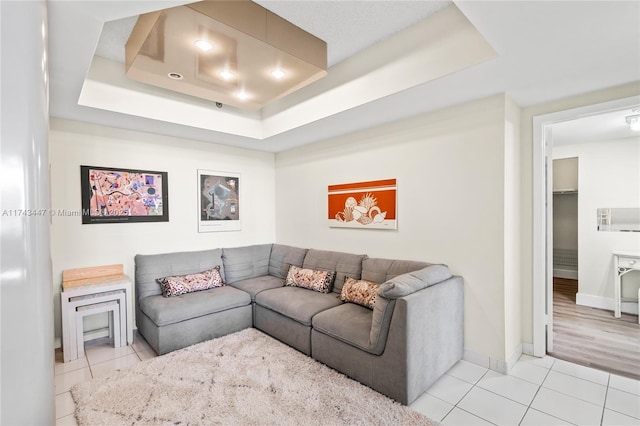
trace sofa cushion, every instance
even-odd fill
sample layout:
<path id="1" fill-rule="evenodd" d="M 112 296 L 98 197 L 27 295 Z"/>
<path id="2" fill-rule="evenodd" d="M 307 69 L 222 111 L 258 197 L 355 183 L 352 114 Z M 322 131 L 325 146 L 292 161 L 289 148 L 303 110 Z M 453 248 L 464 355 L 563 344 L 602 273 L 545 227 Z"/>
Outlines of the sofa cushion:
<path id="1" fill-rule="evenodd" d="M 314 330 L 330 336 L 363 350 L 370 352 L 370 334 L 373 312 L 371 310 L 359 305 L 346 303 L 319 313 L 313 317 L 312 323 Z"/>
<path id="2" fill-rule="evenodd" d="M 262 291 L 256 295 L 256 304 L 283 315 L 296 321 L 306 326 L 311 326 L 311 320 L 316 314 L 325 310 L 342 304 L 338 296 L 334 293 L 325 294 L 303 288 L 295 287 L 283 287 L 274 289 Z"/>
<path id="3" fill-rule="evenodd" d="M 362 279 L 369 281 L 380 283 L 383 283 L 396 276 L 421 269 L 430 265 L 429 263 L 414 261 L 399 260 L 376 258 L 367 258 L 363 261 L 362 272 Z"/>
<path id="4" fill-rule="evenodd" d="M 259 245 L 231 248 L 223 248 L 222 257 L 225 269 L 225 282 L 230 283 L 259 276 L 267 275 L 272 244 L 267 244 L 263 245 Z"/>
<path id="5" fill-rule="evenodd" d="M 385 348 L 392 315 L 395 304 L 393 300 L 378 298 L 373 311 L 362 306 L 349 303 L 324 311 L 314 316 L 312 322 L 314 330 L 335 338 L 364 351 L 376 355 L 382 354 Z"/>
<path id="6" fill-rule="evenodd" d="M 140 300 L 140 309 L 145 314 L 158 326 L 163 326 L 218 312 L 227 310 L 241 306 L 249 305 L 251 301 L 250 295 L 247 293 L 229 286 L 225 286 L 208 290 L 180 295 L 175 297 L 167 298 L 157 295 L 149 296 Z"/>
<path id="7" fill-rule="evenodd" d="M 398 276 L 380 285 L 378 294 L 386 298 L 395 299 L 408 295 L 453 277 L 447 265 L 431 265 L 423 269 Z"/>
<path id="8" fill-rule="evenodd" d="M 334 292 L 340 293 L 346 276 L 356 279 L 361 279 L 362 263 L 367 256 L 340 252 L 309 249 L 305 257 L 302 267 L 306 269 L 311 269 L 331 271 L 336 271 L 336 276 L 334 282 Z"/>
<path id="9" fill-rule="evenodd" d="M 224 284 L 219 271 L 221 266 L 216 267 L 199 273 L 165 277 L 157 279 L 162 289 L 162 293 L 164 297 L 171 297 L 193 292 L 200 291 L 223 286 Z"/>
<path id="10" fill-rule="evenodd" d="M 299 268 L 298 266 L 291 265 L 285 281 L 286 286 L 300 287 L 323 293 L 329 293 L 335 277 L 335 271 L 323 271 Z"/>
<path id="11" fill-rule="evenodd" d="M 290 265 L 302 267 L 305 256 L 308 250 L 306 249 L 289 246 L 286 245 L 274 244 L 272 248 L 269 263 L 268 273 L 273 276 L 278 277 L 283 279 L 286 278 Z"/>
<path id="12" fill-rule="evenodd" d="M 343 302 L 354 303 L 358 304 L 370 309 L 373 309 L 377 295 L 379 284 L 363 280 L 357 280 L 347 277 L 343 286 L 340 297 Z"/>
<path id="13" fill-rule="evenodd" d="M 275 288 L 284 287 L 284 280 L 280 278 L 269 275 L 262 276 L 234 282 L 232 286 L 250 294 L 252 302 L 255 302 L 255 296 L 262 291 Z"/>
<path id="14" fill-rule="evenodd" d="M 135 279 L 136 299 L 139 300 L 152 295 L 160 295 L 162 291 L 160 286 L 156 280 L 161 277 L 172 276 L 196 273 L 213 268 L 218 265 L 223 265 L 221 257 L 222 253 L 222 249 L 210 250 L 149 255 L 135 255 Z M 220 272 L 224 282 L 225 278 L 224 267 L 221 267 Z"/>

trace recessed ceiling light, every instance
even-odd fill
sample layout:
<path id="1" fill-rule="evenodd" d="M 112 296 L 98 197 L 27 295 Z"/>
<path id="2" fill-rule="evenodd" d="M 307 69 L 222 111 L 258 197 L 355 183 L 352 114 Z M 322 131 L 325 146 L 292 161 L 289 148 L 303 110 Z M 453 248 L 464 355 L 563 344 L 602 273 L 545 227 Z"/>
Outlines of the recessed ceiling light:
<path id="1" fill-rule="evenodd" d="M 278 68 L 275 68 L 271 73 L 271 75 L 275 78 L 279 80 L 283 78 L 286 74 L 282 69 Z"/>
<path id="2" fill-rule="evenodd" d="M 632 116 L 628 116 L 626 117 L 626 121 L 632 131 L 640 131 L 640 115 L 634 115 Z"/>
<path id="3" fill-rule="evenodd" d="M 219 73 L 219 74 L 223 79 L 228 81 L 229 80 L 233 79 L 235 77 L 234 73 L 231 72 L 227 70 L 224 70 Z"/>
<path id="4" fill-rule="evenodd" d="M 237 93 L 237 97 L 241 100 L 245 100 L 249 97 L 247 93 L 243 91 L 241 91 Z"/>
<path id="5" fill-rule="evenodd" d="M 205 52 L 210 50 L 213 49 L 213 44 L 206 40 L 198 40 L 193 44 L 201 50 Z"/>
<path id="6" fill-rule="evenodd" d="M 179 80 L 183 79 L 183 76 L 179 73 L 174 72 L 170 72 L 169 74 L 168 72 L 168 77 L 175 80 Z"/>

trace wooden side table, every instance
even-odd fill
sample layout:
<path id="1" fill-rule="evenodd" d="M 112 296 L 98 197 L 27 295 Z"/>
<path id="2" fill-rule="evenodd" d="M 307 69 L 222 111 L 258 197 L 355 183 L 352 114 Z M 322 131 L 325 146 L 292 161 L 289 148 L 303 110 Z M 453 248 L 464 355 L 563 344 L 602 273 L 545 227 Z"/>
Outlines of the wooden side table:
<path id="1" fill-rule="evenodd" d="M 640 271 L 640 253 L 629 251 L 613 251 L 614 261 L 614 302 L 615 304 L 614 315 L 617 319 L 621 317 L 621 304 L 624 302 L 635 302 L 635 299 L 628 299 L 622 298 L 622 276 L 623 276 L 632 271 Z M 640 288 L 637 296 L 640 298 Z M 640 300 L 639 302 L 639 311 L 640 309 Z M 639 325 L 640 323 L 640 315 L 639 317 Z"/>

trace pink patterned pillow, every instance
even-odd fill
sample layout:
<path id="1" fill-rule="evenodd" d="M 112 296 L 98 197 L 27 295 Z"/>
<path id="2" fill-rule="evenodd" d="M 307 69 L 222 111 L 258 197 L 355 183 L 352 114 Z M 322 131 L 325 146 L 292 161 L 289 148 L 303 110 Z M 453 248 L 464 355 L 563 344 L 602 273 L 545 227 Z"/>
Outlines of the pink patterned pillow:
<path id="1" fill-rule="evenodd" d="M 310 269 L 303 269 L 293 265 L 291 265 L 286 278 L 286 286 L 292 286 L 305 288 L 324 293 L 329 293 L 335 277 L 335 272 L 314 270 Z"/>
<path id="2" fill-rule="evenodd" d="M 376 299 L 379 285 L 379 284 L 363 280 L 357 280 L 350 278 L 346 278 L 341 293 L 341 301 L 355 303 L 366 307 L 373 310 Z"/>
<path id="3" fill-rule="evenodd" d="M 218 264 L 215 268 L 198 273 L 179 276 L 173 276 L 158 278 L 157 281 L 161 286 L 163 295 L 165 297 L 177 296 L 183 294 L 224 286 L 220 271 L 220 267 Z"/>

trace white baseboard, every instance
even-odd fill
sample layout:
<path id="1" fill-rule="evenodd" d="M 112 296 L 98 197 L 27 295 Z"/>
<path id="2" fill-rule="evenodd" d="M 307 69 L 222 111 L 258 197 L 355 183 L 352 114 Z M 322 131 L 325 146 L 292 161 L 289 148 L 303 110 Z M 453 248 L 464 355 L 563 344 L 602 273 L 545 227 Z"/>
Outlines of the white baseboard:
<path id="1" fill-rule="evenodd" d="M 521 343 L 515 350 L 511 356 L 507 361 L 506 364 L 506 368 L 507 368 L 504 374 L 506 374 L 514 367 L 516 363 L 520 358 L 523 353 L 523 346 Z"/>
<path id="2" fill-rule="evenodd" d="M 504 374 L 508 373 L 518 360 L 523 352 L 523 345 L 521 344 L 516 349 L 508 361 L 492 358 L 487 355 L 481 354 L 465 348 L 463 358 L 466 361 Z"/>
<path id="3" fill-rule="evenodd" d="M 487 355 L 481 354 L 465 348 L 463 356 L 463 360 L 467 361 L 485 368 L 490 368 L 491 363 L 490 357 Z"/>
<path id="4" fill-rule="evenodd" d="M 614 299 L 605 297 L 590 295 L 582 293 L 576 293 L 576 304 L 578 305 L 613 311 L 614 311 Z M 638 315 L 638 302 L 623 302 L 621 305 L 621 311 L 629 314 Z"/>
<path id="5" fill-rule="evenodd" d="M 553 277 L 568 279 L 572 279 L 577 280 L 578 278 L 578 271 L 576 270 L 562 269 L 558 268 L 554 268 L 553 271 Z"/>

